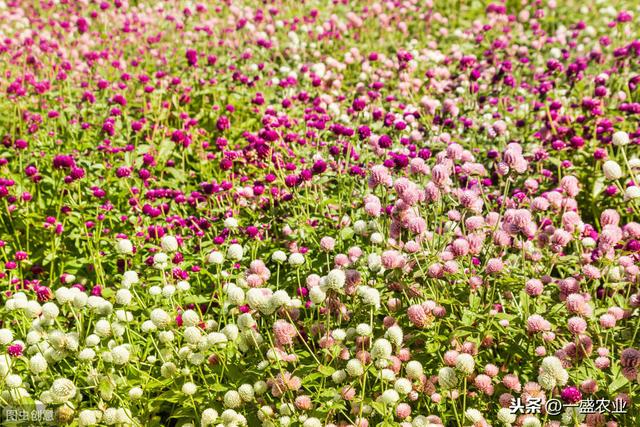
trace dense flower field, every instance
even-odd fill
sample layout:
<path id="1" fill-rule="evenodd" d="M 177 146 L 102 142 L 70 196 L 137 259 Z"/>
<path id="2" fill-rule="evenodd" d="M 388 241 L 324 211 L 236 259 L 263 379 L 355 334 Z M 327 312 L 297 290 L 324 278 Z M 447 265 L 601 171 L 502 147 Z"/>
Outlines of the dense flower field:
<path id="1" fill-rule="evenodd" d="M 248 1 L 242 2 L 7 0 L 0 2 L 0 403 L 3 425 L 262 426 L 523 426 L 640 426 L 640 38 L 638 2 L 510 1 L 489 4 L 476 1 Z"/>

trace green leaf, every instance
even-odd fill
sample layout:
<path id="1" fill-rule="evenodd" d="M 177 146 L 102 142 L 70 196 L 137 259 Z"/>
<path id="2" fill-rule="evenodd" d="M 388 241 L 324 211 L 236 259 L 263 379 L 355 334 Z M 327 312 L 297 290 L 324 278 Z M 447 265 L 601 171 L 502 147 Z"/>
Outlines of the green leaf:
<path id="1" fill-rule="evenodd" d="M 318 371 L 325 376 L 330 376 L 335 372 L 335 368 L 331 367 L 332 366 L 321 365 L 319 366 L 318 367 Z"/>

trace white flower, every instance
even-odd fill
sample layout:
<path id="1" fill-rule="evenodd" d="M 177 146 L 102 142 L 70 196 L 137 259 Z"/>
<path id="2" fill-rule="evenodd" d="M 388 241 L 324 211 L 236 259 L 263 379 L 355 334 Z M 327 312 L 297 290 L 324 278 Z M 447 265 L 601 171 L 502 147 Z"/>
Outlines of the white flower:
<path id="1" fill-rule="evenodd" d="M 413 380 L 418 379 L 423 375 L 423 369 L 422 364 L 418 361 L 412 360 L 407 363 L 405 370 L 408 378 Z"/>
<path id="2" fill-rule="evenodd" d="M 207 408 L 202 412 L 201 417 L 201 427 L 206 427 L 212 425 L 218 417 L 218 412 L 211 408 Z"/>
<path id="3" fill-rule="evenodd" d="M 357 359 L 351 359 L 347 362 L 346 367 L 346 371 L 350 376 L 355 377 L 363 375 L 364 371 L 364 369 L 362 363 Z"/>
<path id="4" fill-rule="evenodd" d="M 162 290 L 162 296 L 166 298 L 168 298 L 172 296 L 176 293 L 176 287 L 172 285 L 165 285 L 164 289 L 163 287 Z"/>
<path id="5" fill-rule="evenodd" d="M 76 395 L 77 390 L 73 382 L 65 378 L 59 378 L 54 381 L 49 391 L 51 392 L 55 403 L 64 403 L 74 398 Z"/>
<path id="6" fill-rule="evenodd" d="M 112 408 L 107 408 L 103 413 L 101 422 L 107 425 L 112 425 L 116 423 L 117 415 L 117 408 L 116 408 L 110 407 Z"/>
<path id="7" fill-rule="evenodd" d="M 614 180 L 618 179 L 622 177 L 622 169 L 618 163 L 612 160 L 607 160 L 603 165 L 603 171 L 606 179 L 610 180 Z"/>
<path id="8" fill-rule="evenodd" d="M 219 265 L 223 263 L 224 261 L 224 256 L 221 252 L 217 251 L 212 251 L 208 256 L 206 261 L 210 264 Z"/>
<path id="9" fill-rule="evenodd" d="M 612 137 L 612 141 L 615 146 L 625 146 L 629 144 L 630 140 L 628 133 L 627 133 L 623 131 L 619 131 L 614 133 Z"/>
<path id="10" fill-rule="evenodd" d="M 233 244 L 228 247 L 227 252 L 227 257 L 233 260 L 234 260 L 238 261 L 242 259 L 244 254 L 242 246 L 238 244 Z"/>
<path id="11" fill-rule="evenodd" d="M 181 292 L 185 292 L 189 290 L 191 286 L 190 286 L 189 282 L 182 280 L 184 281 L 179 281 L 176 285 L 177 290 Z"/>
<path id="12" fill-rule="evenodd" d="M 37 374 L 35 375 L 42 373 L 46 371 L 48 365 L 46 360 L 40 352 L 30 358 L 29 363 L 29 367 L 32 373 Z"/>
<path id="13" fill-rule="evenodd" d="M 127 345 L 121 345 L 114 347 L 111 351 L 113 363 L 117 365 L 121 365 L 125 364 L 129 361 L 130 355 L 129 348 L 128 350 Z"/>
<path id="14" fill-rule="evenodd" d="M 318 420 L 320 419 L 314 417 L 310 417 L 305 420 L 302 425 L 304 427 L 320 427 L 323 425 L 321 420 Z"/>
<path id="15" fill-rule="evenodd" d="M 280 250 L 276 250 L 272 255 L 271 258 L 274 262 L 279 263 L 284 263 L 287 259 L 286 253 Z"/>
<path id="16" fill-rule="evenodd" d="M 337 341 L 344 341 L 346 338 L 346 332 L 342 329 L 336 329 L 331 332 L 331 337 Z"/>
<path id="17" fill-rule="evenodd" d="M 4 328 L 0 330 L 0 345 L 1 345 L 5 346 L 10 344 L 13 340 L 13 334 L 11 330 Z"/>
<path id="18" fill-rule="evenodd" d="M 200 329 L 194 326 L 188 326 L 190 327 L 186 327 L 183 334 L 186 341 L 191 344 L 196 344 L 202 339 L 202 335 L 201 334 Z"/>
<path id="19" fill-rule="evenodd" d="M 332 269 L 326 277 L 324 281 L 324 285 L 327 290 L 333 290 L 337 291 L 342 290 L 344 285 L 346 281 L 346 276 L 343 270 L 336 269 Z"/>
<path id="20" fill-rule="evenodd" d="M 311 288 L 309 292 L 309 297 L 311 301 L 315 304 L 321 304 L 326 298 L 326 293 L 318 286 L 314 286 L 316 287 Z"/>
<path id="21" fill-rule="evenodd" d="M 141 398 L 143 394 L 143 392 L 142 388 L 138 387 L 134 387 L 130 389 L 128 393 L 130 399 L 132 400 L 136 400 Z"/>
<path id="22" fill-rule="evenodd" d="M 11 374 L 7 376 L 6 375 L 5 382 L 6 386 L 11 389 L 19 388 L 22 384 L 22 380 L 20 376 L 15 374 Z"/>
<path id="23" fill-rule="evenodd" d="M 42 312 L 42 308 L 38 302 L 34 300 L 32 301 L 28 301 L 25 307 L 25 313 L 27 316 L 35 318 L 35 317 L 39 317 Z"/>
<path id="24" fill-rule="evenodd" d="M 104 319 L 101 319 L 96 322 L 96 324 L 94 328 L 95 334 L 101 337 L 106 337 L 110 335 L 111 333 L 111 325 L 108 321 Z"/>
<path id="25" fill-rule="evenodd" d="M 305 258 L 303 254 L 299 253 L 291 253 L 288 259 L 289 264 L 294 267 L 303 265 L 305 262 Z"/>
<path id="26" fill-rule="evenodd" d="M 243 384 L 238 388 L 238 392 L 241 398 L 244 402 L 249 402 L 253 400 L 254 396 L 254 389 L 252 385 L 250 384 Z"/>
<path id="27" fill-rule="evenodd" d="M 365 221 L 361 220 L 357 220 L 353 225 L 354 230 L 356 234 L 360 235 L 364 235 L 366 233 L 367 229 L 367 225 Z"/>
<path id="28" fill-rule="evenodd" d="M 231 229 L 234 229 L 238 227 L 238 221 L 236 218 L 232 217 L 229 217 L 225 219 L 224 223 L 224 227 Z"/>
<path id="29" fill-rule="evenodd" d="M 381 257 L 377 254 L 373 253 L 368 256 L 367 261 L 369 269 L 373 272 L 378 272 L 382 267 L 382 262 Z"/>
<path id="30" fill-rule="evenodd" d="M 399 393 L 392 389 L 387 389 L 389 390 L 385 390 L 379 398 L 379 401 L 385 404 L 390 405 L 395 404 L 400 398 Z"/>
<path id="31" fill-rule="evenodd" d="M 223 397 L 225 407 L 234 409 L 240 407 L 242 403 L 242 400 L 239 393 L 238 392 L 234 390 L 230 390 L 225 393 L 224 398 Z"/>
<path id="32" fill-rule="evenodd" d="M 116 304 L 123 305 L 129 305 L 132 299 L 132 295 L 130 291 L 127 289 L 120 289 L 116 292 L 116 296 L 115 298 Z"/>
<path id="33" fill-rule="evenodd" d="M 626 188 L 624 195 L 624 200 L 626 201 L 633 200 L 639 198 L 640 198 L 640 187 L 636 186 L 630 186 Z"/>
<path id="34" fill-rule="evenodd" d="M 200 316 L 193 310 L 187 310 L 182 313 L 182 320 L 183 324 L 185 327 L 197 325 L 200 321 Z"/>
<path id="35" fill-rule="evenodd" d="M 167 327 L 171 322 L 171 318 L 167 312 L 159 308 L 153 309 L 150 315 L 150 319 L 154 324 L 154 325 L 160 329 Z"/>
<path id="36" fill-rule="evenodd" d="M 139 282 L 139 278 L 138 274 L 134 271 L 127 271 L 123 274 L 123 278 L 121 282 L 122 286 L 128 289 L 131 285 L 136 284 Z"/>
<path id="37" fill-rule="evenodd" d="M 378 338 L 373 344 L 371 350 L 371 357 L 374 359 L 388 359 L 391 355 L 393 350 L 391 344 L 388 340 L 383 338 Z"/>
<path id="38" fill-rule="evenodd" d="M 195 394 L 197 390 L 197 386 L 194 383 L 190 382 L 186 382 L 182 387 L 182 392 L 185 394 L 190 396 L 191 395 Z"/>
<path id="39" fill-rule="evenodd" d="M 42 307 L 42 313 L 45 318 L 50 319 L 54 319 L 59 315 L 60 311 L 58 307 L 55 303 L 51 302 L 46 302 Z"/>
<path id="40" fill-rule="evenodd" d="M 378 290 L 367 286 L 359 286 L 358 289 L 358 293 L 362 300 L 365 305 L 374 306 L 376 309 L 380 307 L 380 295 Z"/>
<path id="41" fill-rule="evenodd" d="M 394 388 L 398 393 L 405 395 L 411 392 L 412 388 L 413 388 L 412 384 L 410 380 L 405 378 L 399 378 L 399 379 L 395 381 Z"/>
<path id="42" fill-rule="evenodd" d="M 232 284 L 228 284 L 225 289 L 225 291 L 228 297 L 228 301 L 232 304 L 236 305 L 240 305 L 244 304 L 245 300 L 245 292 L 241 288 L 237 286 Z"/>
<path id="43" fill-rule="evenodd" d="M 475 362 L 473 358 L 470 354 L 462 353 L 457 356 L 455 363 L 456 369 L 462 373 L 466 375 L 470 375 L 474 370 L 475 366 Z"/>
<path id="44" fill-rule="evenodd" d="M 170 253 L 173 252 L 177 251 L 179 247 L 179 244 L 177 240 L 174 236 L 168 235 L 166 235 L 162 237 L 161 242 L 161 246 L 163 250 Z"/>
<path id="45" fill-rule="evenodd" d="M 476 409 L 472 408 L 470 408 L 465 411 L 465 415 L 473 424 L 480 423 L 484 420 L 484 418 L 481 413 L 481 412 Z"/>
<path id="46" fill-rule="evenodd" d="M 88 335 L 85 341 L 86 345 L 92 347 L 98 345 L 100 342 L 100 338 L 99 336 L 95 334 Z"/>
<path id="47" fill-rule="evenodd" d="M 403 341 L 404 336 L 402 330 L 399 326 L 395 325 L 388 328 L 385 334 L 385 337 L 390 340 L 393 345 L 397 347 L 400 347 Z"/>
<path id="48" fill-rule="evenodd" d="M 82 361 L 90 361 L 94 359 L 95 359 L 96 355 L 95 351 L 93 349 L 89 348 L 84 348 L 78 355 L 78 359 Z"/>
<path id="49" fill-rule="evenodd" d="M 512 413 L 510 409 L 508 408 L 501 408 L 498 412 L 497 416 L 498 420 L 505 424 L 509 425 L 515 422 L 517 417 L 516 418 L 516 414 Z"/>
<path id="50" fill-rule="evenodd" d="M 132 242 L 128 239 L 121 239 L 117 241 L 116 248 L 117 252 L 124 255 L 132 254 L 133 252 L 133 246 Z"/>
<path id="51" fill-rule="evenodd" d="M 169 259 L 167 254 L 163 252 L 157 252 L 153 257 L 153 264 L 154 268 L 162 270 L 167 268 L 168 264 L 168 259 Z"/>
<path id="52" fill-rule="evenodd" d="M 91 410 L 84 410 L 79 413 L 78 420 L 79 426 L 83 427 L 84 426 L 88 426 L 97 425 L 98 423 L 97 417 L 96 415 L 97 411 Z"/>
<path id="53" fill-rule="evenodd" d="M 377 245 L 382 244 L 384 241 L 384 237 L 381 233 L 375 232 L 377 233 L 373 233 L 370 238 L 372 244 Z"/>
<path id="54" fill-rule="evenodd" d="M 362 336 L 369 336 L 372 334 L 372 330 L 370 326 L 370 325 L 363 323 L 356 325 L 356 331 L 357 335 Z"/>

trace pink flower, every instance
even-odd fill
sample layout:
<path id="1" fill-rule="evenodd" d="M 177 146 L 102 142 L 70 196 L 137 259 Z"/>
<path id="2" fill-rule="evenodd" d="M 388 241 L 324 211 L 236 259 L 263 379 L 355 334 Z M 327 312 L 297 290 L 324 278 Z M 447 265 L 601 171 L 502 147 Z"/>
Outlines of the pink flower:
<path id="1" fill-rule="evenodd" d="M 530 333 L 536 333 L 544 331 L 549 331 L 551 328 L 551 324 L 541 316 L 536 314 L 530 316 L 527 320 L 527 331 Z"/>
<path id="2" fill-rule="evenodd" d="M 410 416 L 411 414 L 411 407 L 409 404 L 405 403 L 401 403 L 397 405 L 396 410 L 396 417 L 400 419 L 404 419 Z"/>
<path id="3" fill-rule="evenodd" d="M 616 318 L 612 314 L 606 313 L 607 314 L 603 314 L 599 319 L 599 322 L 601 326 L 605 329 L 609 329 L 615 327 L 616 323 Z"/>
<path id="4" fill-rule="evenodd" d="M 486 375 L 493 378 L 494 377 L 498 374 L 499 370 L 500 369 L 496 366 L 492 364 L 487 364 L 485 367 L 484 371 Z"/>
<path id="5" fill-rule="evenodd" d="M 567 325 L 568 329 L 572 334 L 577 335 L 582 333 L 586 331 L 587 327 L 587 324 L 585 320 L 580 317 L 573 317 L 568 320 L 568 324 Z"/>
<path id="6" fill-rule="evenodd" d="M 7 352 L 10 356 L 14 357 L 18 357 L 22 356 L 23 350 L 24 350 L 22 345 L 20 344 L 15 344 L 7 347 Z"/>
<path id="7" fill-rule="evenodd" d="M 519 393 L 521 390 L 521 385 L 519 380 L 517 376 L 512 374 L 508 374 L 504 376 L 502 381 L 503 385 L 509 389 Z"/>
<path id="8" fill-rule="evenodd" d="M 304 411 L 310 410 L 313 407 L 311 398 L 309 396 L 305 395 L 301 395 L 296 397 L 294 403 L 297 409 Z"/>
<path id="9" fill-rule="evenodd" d="M 574 197 L 580 192 L 579 186 L 579 182 L 577 178 L 569 175 L 562 178 L 560 182 L 561 187 L 569 197 Z"/>
<path id="10" fill-rule="evenodd" d="M 407 310 L 407 315 L 411 323 L 418 328 L 422 328 L 426 326 L 429 322 L 429 317 L 421 305 L 416 304 L 410 306 Z"/>
<path id="11" fill-rule="evenodd" d="M 275 342 L 278 347 L 288 346 L 293 344 L 293 340 L 296 336 L 297 332 L 295 326 L 291 324 L 284 320 L 281 319 L 274 322 L 273 327 Z"/>
<path id="12" fill-rule="evenodd" d="M 336 243 L 334 238 L 328 236 L 324 236 L 320 241 L 320 245 L 321 249 L 327 252 L 333 251 L 335 244 Z"/>
<path id="13" fill-rule="evenodd" d="M 487 262 L 486 271 L 489 274 L 496 274 L 502 271 L 504 267 L 504 265 L 501 259 L 499 258 L 492 258 Z"/>
<path id="14" fill-rule="evenodd" d="M 474 379 L 474 383 L 477 388 L 483 393 L 487 395 L 492 395 L 494 391 L 494 387 L 490 376 L 484 374 L 480 374 Z"/>
<path id="15" fill-rule="evenodd" d="M 540 280 L 536 279 L 531 279 L 526 282 L 525 286 L 525 290 L 528 295 L 533 297 L 541 295 L 544 289 L 544 285 L 543 284 Z"/>

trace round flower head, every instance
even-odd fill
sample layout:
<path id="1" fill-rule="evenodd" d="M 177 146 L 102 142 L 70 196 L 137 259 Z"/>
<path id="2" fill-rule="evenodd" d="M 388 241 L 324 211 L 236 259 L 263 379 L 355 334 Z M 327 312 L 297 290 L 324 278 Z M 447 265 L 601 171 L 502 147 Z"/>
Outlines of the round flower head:
<path id="1" fill-rule="evenodd" d="M 201 427 L 207 427 L 214 424 L 218 417 L 218 412 L 215 410 L 211 408 L 206 408 L 202 413 L 200 417 L 201 421 Z"/>
<path id="2" fill-rule="evenodd" d="M 439 370 L 438 375 L 438 382 L 441 387 L 447 390 L 454 389 L 458 383 L 458 379 L 456 373 L 454 369 L 450 367 L 444 367 Z"/>
<path id="3" fill-rule="evenodd" d="M 346 276 L 343 270 L 335 269 L 330 271 L 328 275 L 325 278 L 324 282 L 324 286 L 327 290 L 331 290 L 338 291 L 342 290 L 346 281 Z"/>
<path id="4" fill-rule="evenodd" d="M 418 379 L 422 376 L 424 371 L 422 365 L 419 361 L 412 360 L 408 362 L 405 368 L 406 374 L 408 378 L 414 380 Z"/>
<path id="5" fill-rule="evenodd" d="M 227 252 L 227 257 L 232 260 L 238 261 L 242 259 L 244 254 L 242 246 L 238 244 L 232 244 L 228 247 Z"/>
<path id="6" fill-rule="evenodd" d="M 385 390 L 379 398 L 379 401 L 385 404 L 390 405 L 395 404 L 400 398 L 399 393 L 392 389 L 387 389 L 389 390 Z"/>
<path id="7" fill-rule="evenodd" d="M 611 180 L 616 180 L 621 178 L 623 173 L 621 168 L 619 164 L 612 160 L 607 160 L 603 165 L 603 171 L 606 179 Z"/>
<path id="8" fill-rule="evenodd" d="M 291 266 L 296 267 L 303 265 L 305 262 L 305 258 L 303 254 L 299 253 L 293 253 L 289 255 L 288 261 Z"/>
<path id="9" fill-rule="evenodd" d="M 373 359 L 388 359 L 391 355 L 393 350 L 390 342 L 387 339 L 381 338 L 374 341 L 371 350 L 371 355 Z"/>
<path id="10" fill-rule="evenodd" d="M 465 415 L 467 419 L 468 419 L 474 424 L 481 423 L 484 419 L 481 412 L 479 410 L 472 408 L 470 408 L 465 411 Z"/>
<path id="11" fill-rule="evenodd" d="M 150 315 L 150 319 L 154 324 L 157 328 L 162 329 L 167 327 L 171 322 L 171 318 L 168 313 L 162 309 L 157 308 L 152 311 Z"/>
<path id="12" fill-rule="evenodd" d="M 286 253 L 280 250 L 277 250 L 272 254 L 271 259 L 275 262 L 279 264 L 286 262 L 287 258 Z"/>
<path id="13" fill-rule="evenodd" d="M 129 390 L 128 395 L 131 400 L 136 400 L 141 398 L 143 394 L 143 392 L 142 388 L 138 387 L 134 387 Z"/>
<path id="14" fill-rule="evenodd" d="M 612 141 L 615 146 L 624 146 L 628 145 L 630 141 L 629 134 L 623 131 L 618 131 L 614 133 L 612 137 Z"/>
<path id="15" fill-rule="evenodd" d="M 346 368 L 346 373 L 350 376 L 355 377 L 360 376 L 364 373 L 364 369 L 362 363 L 357 359 L 352 359 L 347 362 Z"/>
<path id="16" fill-rule="evenodd" d="M 162 237 L 161 242 L 161 246 L 164 251 L 169 253 L 177 251 L 179 246 L 177 239 L 174 236 L 166 235 Z"/>
<path id="17" fill-rule="evenodd" d="M 55 380 L 49 389 L 53 397 L 54 403 L 64 403 L 74 398 L 76 395 L 77 390 L 73 382 L 65 378 L 60 378 Z"/>
<path id="18" fill-rule="evenodd" d="M 224 263 L 224 256 L 221 252 L 217 251 L 212 251 L 207 257 L 207 262 L 210 264 L 216 265 L 220 265 Z"/>
<path id="19" fill-rule="evenodd" d="M 119 254 L 128 255 L 133 253 L 133 249 L 134 249 L 132 242 L 128 239 L 119 239 L 116 245 L 116 249 Z"/>
<path id="20" fill-rule="evenodd" d="M 40 352 L 30 358 L 29 363 L 29 367 L 32 373 L 36 374 L 40 374 L 46 371 L 48 365 L 46 360 Z"/>
<path id="21" fill-rule="evenodd" d="M 508 408 L 502 408 L 498 411 L 497 416 L 498 420 L 505 424 L 509 425 L 513 424 L 516 420 L 516 414 L 512 413 L 510 409 Z"/>
<path id="22" fill-rule="evenodd" d="M 532 415 L 528 415 L 522 422 L 522 427 L 541 427 L 542 425 L 540 420 L 534 416 Z"/>
<path id="23" fill-rule="evenodd" d="M 475 362 L 472 356 L 466 353 L 462 353 L 457 356 L 455 363 L 456 369 L 465 375 L 469 375 L 474 372 Z"/>
<path id="24" fill-rule="evenodd" d="M 0 330 L 0 345 L 5 346 L 9 345 L 13 340 L 13 334 L 11 330 L 4 328 Z"/>
<path id="25" fill-rule="evenodd" d="M 394 388 L 397 392 L 403 395 L 405 395 L 412 391 L 412 384 L 410 380 L 405 378 L 399 378 L 399 379 L 395 381 Z"/>
<path id="26" fill-rule="evenodd" d="M 227 392 L 226 392 L 224 396 L 224 401 L 225 407 L 234 409 L 240 407 L 242 404 L 242 400 L 239 393 L 235 390 L 231 390 Z"/>
<path id="27" fill-rule="evenodd" d="M 182 388 L 182 392 L 185 394 L 190 396 L 196 393 L 197 389 L 197 387 L 194 383 L 190 382 L 187 382 L 183 384 Z"/>
<path id="28" fill-rule="evenodd" d="M 638 199 L 640 199 L 640 187 L 638 186 L 633 185 L 626 188 L 624 194 L 624 200 L 627 201 Z"/>

